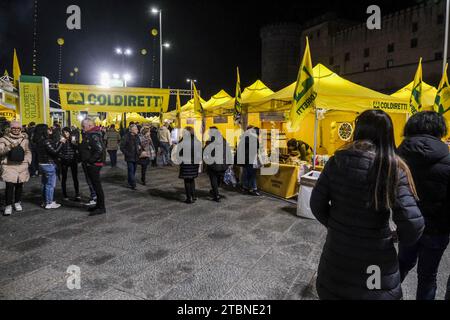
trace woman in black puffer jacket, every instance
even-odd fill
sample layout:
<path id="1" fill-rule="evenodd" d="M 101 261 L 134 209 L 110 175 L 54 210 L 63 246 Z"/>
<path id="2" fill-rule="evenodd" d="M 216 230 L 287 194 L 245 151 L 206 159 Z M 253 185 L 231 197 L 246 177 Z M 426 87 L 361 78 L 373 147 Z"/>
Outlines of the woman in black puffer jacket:
<path id="1" fill-rule="evenodd" d="M 199 174 L 199 168 L 202 161 L 202 146 L 200 141 L 196 138 L 194 129 L 191 127 L 186 127 L 183 133 L 183 137 L 173 150 L 172 161 L 176 164 L 180 164 L 179 178 L 184 180 L 186 195 L 186 203 L 191 204 L 197 201 L 196 193 L 195 180 Z"/>
<path id="2" fill-rule="evenodd" d="M 210 192 L 215 202 L 220 202 L 221 197 L 219 193 L 219 187 L 224 178 L 225 173 L 229 166 L 233 164 L 233 156 L 229 144 L 221 134 L 217 127 L 211 127 L 209 131 L 210 138 L 206 143 L 204 154 L 204 160 L 207 166 L 207 171 L 210 181 L 212 189 Z M 219 150 L 221 150 L 221 155 L 215 152 Z"/>
<path id="3" fill-rule="evenodd" d="M 400 244 L 412 245 L 417 242 L 424 230 L 424 221 L 416 202 L 414 183 L 407 166 L 395 153 L 393 126 L 390 117 L 380 109 L 363 112 L 357 119 L 353 142 L 335 154 L 326 165 L 313 191 L 311 199 L 311 209 L 318 220 L 327 228 L 328 232 L 318 271 L 317 290 L 320 298 L 324 300 L 346 299 L 363 300 L 393 300 L 402 299 L 402 293 L 398 259 L 389 223 L 391 213 L 396 224 Z"/>
<path id="4" fill-rule="evenodd" d="M 419 242 L 414 246 L 409 246 L 400 245 L 399 255 L 401 276 L 403 281 L 410 270 L 412 270 L 418 261 L 417 273 L 418 277 L 417 300 L 434 300 L 437 288 L 436 279 L 441 259 L 449 243 L 450 235 L 450 159 L 449 148 L 441 139 L 447 135 L 447 127 L 444 117 L 434 112 L 420 112 L 410 118 L 405 128 L 405 139 L 399 149 L 399 153 L 409 165 L 416 184 L 419 197 L 419 206 L 425 219 L 425 231 Z"/>
<path id="5" fill-rule="evenodd" d="M 78 153 L 78 145 L 77 140 L 75 135 L 72 135 L 71 128 L 64 128 L 62 131 L 63 142 L 59 153 L 61 173 L 62 175 L 62 186 L 63 196 L 66 201 L 69 200 L 67 193 L 67 180 L 68 172 L 69 168 L 71 171 L 75 193 L 75 201 L 81 201 L 80 193 L 79 189 L 78 170 L 78 162 L 79 158 Z"/>

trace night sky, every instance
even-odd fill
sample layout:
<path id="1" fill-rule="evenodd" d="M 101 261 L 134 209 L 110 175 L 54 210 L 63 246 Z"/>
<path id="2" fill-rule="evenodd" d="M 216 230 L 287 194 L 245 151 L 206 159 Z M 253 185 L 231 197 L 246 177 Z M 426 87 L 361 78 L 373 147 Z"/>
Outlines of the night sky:
<path id="1" fill-rule="evenodd" d="M 80 69 L 79 83 L 95 84 L 101 71 L 121 72 L 121 59 L 114 54 L 114 49 L 119 46 L 132 48 L 135 54 L 126 61 L 125 69 L 135 77 L 130 86 L 151 86 L 154 77 L 153 87 L 159 87 L 158 62 L 153 66 L 153 54 L 159 59 L 158 39 L 151 36 L 150 31 L 158 25 L 158 18 L 150 13 L 150 7 L 155 6 L 163 9 L 163 25 L 164 39 L 173 45 L 164 55 L 164 67 L 165 87 L 190 89 L 185 79 L 192 77 L 198 80 L 198 86 L 206 99 L 224 87 L 230 95 L 234 94 L 236 65 L 240 67 L 243 87 L 249 85 L 260 77 L 261 54 L 260 27 L 269 24 L 283 22 L 304 22 L 329 11 L 336 12 L 341 17 L 361 22 L 367 19 L 366 9 L 371 3 L 380 5 L 383 14 L 411 5 L 417 1 L 295 1 L 280 0 L 271 2 L 247 0 L 236 1 L 192 0 L 177 1 L 173 0 L 69 0 L 38 0 L 39 7 L 38 28 L 38 74 L 47 76 L 51 82 L 58 82 L 58 51 L 57 38 L 63 37 L 66 42 L 63 51 L 63 82 L 69 83 L 74 81 L 69 75 L 75 66 Z M 11 71 L 13 47 L 17 48 L 23 74 L 32 74 L 33 17 L 33 0 L 0 0 L 0 73 L 6 68 Z M 82 31 L 69 31 L 66 27 L 66 8 L 72 4 L 80 5 L 82 12 Z M 150 52 L 145 58 L 138 53 L 143 47 Z"/>

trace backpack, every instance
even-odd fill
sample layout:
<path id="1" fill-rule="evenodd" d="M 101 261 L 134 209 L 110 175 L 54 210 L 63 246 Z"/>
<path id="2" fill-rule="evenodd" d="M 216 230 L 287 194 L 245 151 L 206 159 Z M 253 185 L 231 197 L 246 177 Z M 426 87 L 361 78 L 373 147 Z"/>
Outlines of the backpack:
<path id="1" fill-rule="evenodd" d="M 24 138 L 23 138 L 18 146 L 15 147 L 10 150 L 7 156 L 7 158 L 9 162 L 13 162 L 22 163 L 25 159 L 25 151 L 21 145 L 24 140 Z M 6 140 L 12 144 L 12 143 L 9 139 L 5 138 L 5 140 Z"/>

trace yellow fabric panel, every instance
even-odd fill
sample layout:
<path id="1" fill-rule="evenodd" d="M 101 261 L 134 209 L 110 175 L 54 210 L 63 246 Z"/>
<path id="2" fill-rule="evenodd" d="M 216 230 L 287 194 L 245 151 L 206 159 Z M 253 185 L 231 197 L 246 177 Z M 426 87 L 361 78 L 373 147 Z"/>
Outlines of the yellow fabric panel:
<path id="1" fill-rule="evenodd" d="M 379 108 L 389 113 L 407 113 L 409 101 L 404 99 L 386 95 L 351 82 L 339 76 L 319 63 L 314 69 L 315 85 L 315 89 L 318 95 L 316 101 L 317 108 L 332 110 L 337 110 L 357 112 L 362 112 L 369 109 Z M 286 111 L 291 109 L 291 104 L 296 86 L 296 82 L 289 86 L 270 96 L 251 103 L 249 107 L 249 112 L 257 112 Z"/>
<path id="2" fill-rule="evenodd" d="M 204 103 L 203 107 L 205 111 L 212 108 L 223 104 L 232 100 L 234 99 L 226 92 L 227 91 L 222 90 L 221 91 L 214 95 L 210 100 L 205 103 Z"/>
<path id="3" fill-rule="evenodd" d="M 422 100 L 423 110 L 425 110 L 432 111 L 435 100 L 437 93 L 437 89 L 434 87 L 424 82 L 422 82 Z M 412 86 L 413 88 L 413 82 L 412 82 L 392 95 L 392 97 L 394 97 L 402 99 L 409 101 L 411 96 Z"/>
<path id="4" fill-rule="evenodd" d="M 251 104 L 275 93 L 270 89 L 261 81 L 257 80 L 255 83 L 245 89 L 242 94 L 242 102 L 244 105 Z M 234 98 L 222 104 L 211 107 L 206 111 L 213 113 L 217 115 L 224 114 L 224 112 L 229 113 L 233 111 L 234 107 L 235 100 Z"/>

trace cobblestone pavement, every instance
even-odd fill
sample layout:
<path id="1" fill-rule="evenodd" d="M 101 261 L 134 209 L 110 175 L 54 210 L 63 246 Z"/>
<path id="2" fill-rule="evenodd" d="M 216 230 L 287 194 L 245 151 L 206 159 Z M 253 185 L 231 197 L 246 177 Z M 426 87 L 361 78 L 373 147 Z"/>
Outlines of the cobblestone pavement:
<path id="1" fill-rule="evenodd" d="M 126 188 L 126 171 L 123 166 L 119 168 L 102 170 L 108 210 L 107 216 L 89 218 L 81 205 L 73 202 L 63 202 L 63 208 L 50 213 L 39 208 L 41 190 L 38 179 L 34 179 L 25 187 L 24 212 L 8 218 L 0 216 L 0 299 L 109 299 L 295 299 L 306 300 L 317 299 L 314 285 L 317 265 L 325 235 L 325 229 L 315 221 L 295 217 L 296 205 L 268 197 L 253 198 L 231 191 L 224 191 L 225 199 L 219 204 L 209 200 L 209 185 L 206 176 L 201 176 L 198 181 L 199 201 L 192 206 L 182 203 L 184 190 L 175 168 L 159 168 L 150 170 L 148 187 L 141 186 L 134 192 Z M 67 268 L 72 265 L 81 267 L 81 290 L 68 290 L 66 282 Z M 450 261 L 447 253 L 441 267 L 438 296 L 442 298 Z M 408 277 L 404 290 L 406 299 L 414 298 L 415 273 Z M 89 195 L 84 180 L 82 186 L 83 195 Z M 57 191 L 56 199 L 61 199 L 61 194 Z"/>

